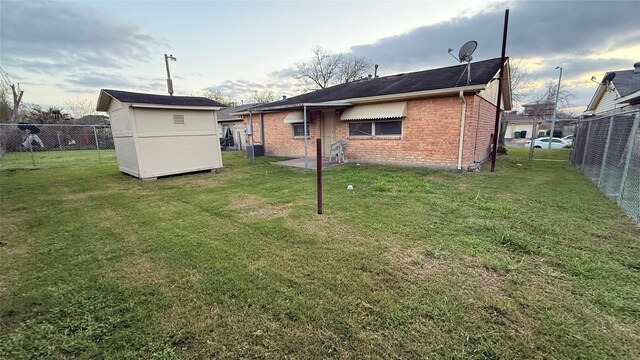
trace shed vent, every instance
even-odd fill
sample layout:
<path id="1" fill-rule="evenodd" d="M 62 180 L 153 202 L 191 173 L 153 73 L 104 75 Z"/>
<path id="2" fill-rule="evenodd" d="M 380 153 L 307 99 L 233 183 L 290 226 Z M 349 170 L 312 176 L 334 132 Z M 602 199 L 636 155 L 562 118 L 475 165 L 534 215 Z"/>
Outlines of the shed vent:
<path id="1" fill-rule="evenodd" d="M 185 123 L 184 119 L 184 115 L 173 115 L 174 126 L 175 125 L 184 125 Z"/>

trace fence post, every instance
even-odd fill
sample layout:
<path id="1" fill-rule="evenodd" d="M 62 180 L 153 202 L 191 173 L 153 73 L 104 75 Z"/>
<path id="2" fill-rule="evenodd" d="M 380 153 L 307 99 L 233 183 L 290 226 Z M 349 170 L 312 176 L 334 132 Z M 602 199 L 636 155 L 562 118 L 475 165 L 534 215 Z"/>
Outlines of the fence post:
<path id="1" fill-rule="evenodd" d="M 608 128 L 606 140 L 600 172 L 597 185 L 600 189 L 605 167 L 608 154 L 610 139 L 612 131 L 613 126 L 613 122 L 615 115 L 611 115 L 609 119 L 609 123 Z"/>
<path id="2" fill-rule="evenodd" d="M 589 146 L 590 130 L 591 124 L 593 120 L 589 120 L 588 124 L 587 125 L 587 132 L 586 137 L 582 158 L 581 164 L 580 171 L 583 172 L 585 160 L 586 160 L 586 155 L 588 151 Z"/>
<path id="3" fill-rule="evenodd" d="M 101 158 L 100 151 L 97 134 L 96 127 L 97 126 L 93 126 L 94 138 L 95 139 L 96 149 L 98 154 L 99 162 L 101 162 Z"/>
<path id="4" fill-rule="evenodd" d="M 570 161 L 571 165 L 575 166 L 575 148 L 577 144 L 578 124 L 576 124 L 578 123 L 574 124 L 573 136 L 573 140 L 570 153 Z"/>
<path id="5" fill-rule="evenodd" d="M 623 198 L 623 194 L 628 173 L 629 166 L 631 161 L 636 134 L 639 129 L 640 116 L 640 112 L 638 112 L 635 117 L 629 137 L 628 144 L 628 151 L 626 156 L 624 168 L 622 178 L 618 195 L 618 199 L 617 203 L 620 205 Z"/>
<path id="6" fill-rule="evenodd" d="M 32 160 L 33 167 L 36 167 L 36 164 L 33 152 L 32 145 L 32 141 L 34 141 L 30 138 L 30 134 L 29 136 L 28 134 L 27 139 L 29 143 L 29 148 Z"/>

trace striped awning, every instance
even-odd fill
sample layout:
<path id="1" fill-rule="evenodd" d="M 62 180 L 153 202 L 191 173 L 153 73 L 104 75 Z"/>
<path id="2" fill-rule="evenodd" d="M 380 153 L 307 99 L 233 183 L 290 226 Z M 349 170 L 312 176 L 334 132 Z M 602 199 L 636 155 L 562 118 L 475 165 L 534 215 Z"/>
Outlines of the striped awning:
<path id="1" fill-rule="evenodd" d="M 403 102 L 383 103 L 377 104 L 357 105 L 349 108 L 344 111 L 341 116 L 341 120 L 345 121 L 352 120 L 366 120 L 389 119 L 401 118 L 406 117 L 407 101 L 401 101 Z"/>
<path id="2" fill-rule="evenodd" d="M 298 123 L 302 123 L 304 122 L 304 118 L 303 111 L 292 111 L 287 114 L 284 120 L 284 123 L 291 124 Z M 307 121 L 309 120 L 308 118 Z"/>

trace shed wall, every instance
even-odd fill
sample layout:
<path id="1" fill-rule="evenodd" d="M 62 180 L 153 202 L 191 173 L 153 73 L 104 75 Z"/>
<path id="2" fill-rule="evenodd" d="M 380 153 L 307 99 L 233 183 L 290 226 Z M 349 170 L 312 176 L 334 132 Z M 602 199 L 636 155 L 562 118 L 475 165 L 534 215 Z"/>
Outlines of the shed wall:
<path id="1" fill-rule="evenodd" d="M 133 108 L 135 131 L 137 136 L 140 165 L 140 177 L 144 178 L 168 175 L 203 170 L 222 168 L 222 162 L 217 122 L 213 111 L 184 110 Z M 184 115 L 184 125 L 174 123 L 174 115 Z"/>
<path id="2" fill-rule="evenodd" d="M 109 107 L 109 113 L 111 126 L 119 169 L 121 171 L 137 177 L 139 174 L 139 166 L 134 135 L 133 122 L 131 117 L 129 108 L 124 106 L 118 101 L 113 99 Z"/>

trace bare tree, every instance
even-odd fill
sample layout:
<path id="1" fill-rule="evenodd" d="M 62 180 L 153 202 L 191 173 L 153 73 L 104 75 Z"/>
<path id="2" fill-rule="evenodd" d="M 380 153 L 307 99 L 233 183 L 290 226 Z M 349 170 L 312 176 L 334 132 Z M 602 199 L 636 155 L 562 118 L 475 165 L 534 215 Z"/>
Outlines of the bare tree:
<path id="1" fill-rule="evenodd" d="M 531 88 L 532 74 L 527 68 L 528 64 L 524 59 L 510 61 L 510 74 L 512 98 L 517 102 L 522 102 L 533 94 L 533 89 Z"/>
<path id="2" fill-rule="evenodd" d="M 24 91 L 21 89 L 19 84 L 13 84 L 8 75 L 4 70 L 0 68 L 0 84 L 2 100 L 2 113 L 3 121 L 7 117 L 9 118 L 9 122 L 13 123 L 18 120 L 20 108 Z M 11 90 L 9 95 L 9 89 Z M 11 95 L 11 101 L 9 98 Z"/>
<path id="3" fill-rule="evenodd" d="M 223 95 L 220 91 L 216 89 L 212 90 L 211 89 L 207 89 L 200 95 L 202 96 L 221 103 L 227 106 L 232 107 L 237 106 L 238 102 L 230 97 L 227 97 Z"/>
<path id="4" fill-rule="evenodd" d="M 88 115 L 96 115 L 96 102 L 92 100 L 77 97 L 74 99 L 64 99 L 65 107 L 65 111 L 74 119 L 78 119 Z"/>
<path id="5" fill-rule="evenodd" d="M 300 83 L 306 91 L 322 89 L 340 83 L 344 83 L 356 80 L 365 76 L 367 71 L 372 66 L 369 60 L 362 57 L 350 57 L 343 54 L 335 54 L 317 45 L 313 50 L 313 55 L 309 61 L 296 63 L 297 72 L 294 76 Z"/>
<path id="6" fill-rule="evenodd" d="M 366 75 L 369 70 L 371 70 L 372 65 L 370 61 L 363 57 L 343 57 L 341 66 L 338 70 L 337 78 L 339 83 L 347 83 L 361 78 Z"/>
<path id="7" fill-rule="evenodd" d="M 545 85 L 543 91 L 537 95 L 535 100 L 533 102 L 524 105 L 525 110 L 524 111 L 525 115 L 533 116 L 533 117 L 541 119 L 547 119 L 552 117 L 554 109 L 557 89 L 557 83 L 553 81 L 548 81 Z M 565 89 L 564 85 L 561 84 L 561 86 L 558 98 L 558 103 L 557 118 L 570 118 L 575 115 L 566 109 L 570 107 L 570 102 L 573 96 L 570 92 Z"/>
<path id="8" fill-rule="evenodd" d="M 259 91 L 255 91 L 252 97 L 252 101 L 253 101 L 258 104 L 262 104 L 269 103 L 274 101 L 278 98 L 277 97 L 273 91 L 269 90 L 263 90 Z"/>

